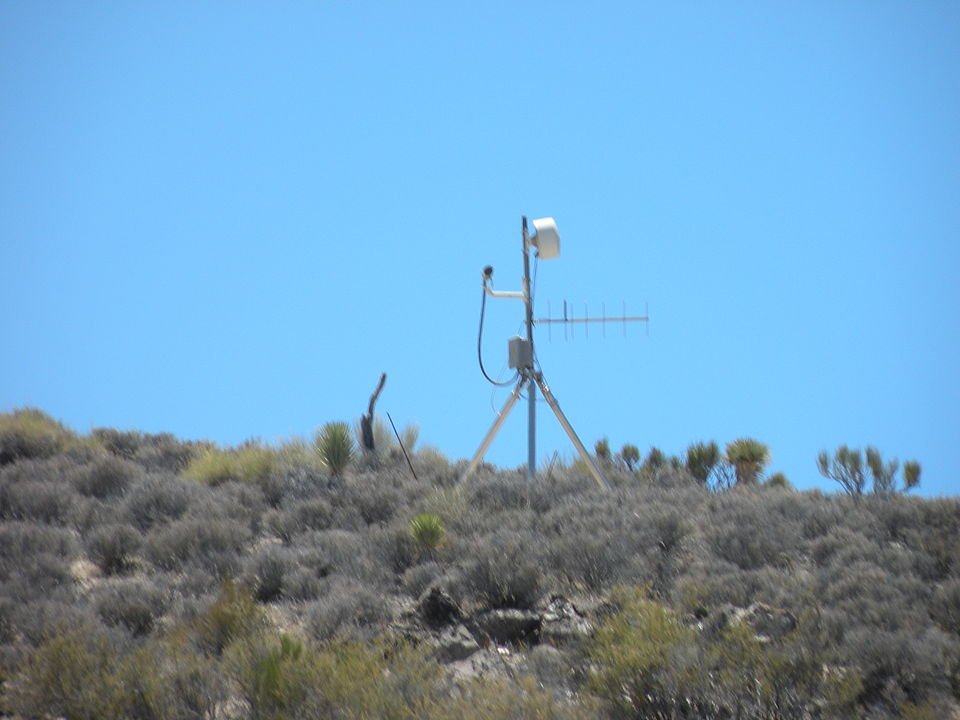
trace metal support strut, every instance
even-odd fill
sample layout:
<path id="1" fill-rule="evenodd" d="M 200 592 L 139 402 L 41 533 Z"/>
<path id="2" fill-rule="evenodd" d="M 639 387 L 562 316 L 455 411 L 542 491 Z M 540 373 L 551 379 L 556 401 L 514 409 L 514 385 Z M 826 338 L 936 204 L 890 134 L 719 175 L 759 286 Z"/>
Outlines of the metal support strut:
<path id="1" fill-rule="evenodd" d="M 601 489 L 609 490 L 609 485 L 561 409 L 558 402 L 545 381 L 542 374 L 531 369 L 524 369 L 518 382 L 486 435 L 461 478 L 461 482 L 466 481 L 476 469 L 519 398 L 524 388 L 532 379 L 535 385 L 539 387 L 544 397 L 596 482 Z"/>

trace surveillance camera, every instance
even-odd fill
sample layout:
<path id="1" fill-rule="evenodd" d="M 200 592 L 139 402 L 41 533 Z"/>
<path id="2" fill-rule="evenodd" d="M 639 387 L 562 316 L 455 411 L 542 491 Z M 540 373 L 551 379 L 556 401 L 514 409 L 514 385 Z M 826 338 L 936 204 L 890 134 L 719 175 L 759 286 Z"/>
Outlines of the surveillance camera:
<path id="1" fill-rule="evenodd" d="M 493 274 L 494 268 L 489 265 L 483 269 L 483 273 L 485 280 L 491 280 Z"/>

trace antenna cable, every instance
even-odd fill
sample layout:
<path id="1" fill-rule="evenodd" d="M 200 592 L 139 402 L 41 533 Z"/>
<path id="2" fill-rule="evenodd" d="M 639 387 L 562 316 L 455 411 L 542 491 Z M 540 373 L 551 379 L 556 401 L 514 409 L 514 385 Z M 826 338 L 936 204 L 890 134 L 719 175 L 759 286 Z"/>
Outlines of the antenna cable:
<path id="1" fill-rule="evenodd" d="M 484 367 L 482 356 L 482 338 L 485 312 L 486 294 L 486 287 L 484 286 L 482 293 L 482 297 L 478 337 L 477 348 L 478 361 L 482 373 L 486 380 L 492 384 L 499 387 L 505 387 L 513 384 L 519 373 L 515 374 L 510 380 L 502 382 L 497 381 L 489 376 Z"/>

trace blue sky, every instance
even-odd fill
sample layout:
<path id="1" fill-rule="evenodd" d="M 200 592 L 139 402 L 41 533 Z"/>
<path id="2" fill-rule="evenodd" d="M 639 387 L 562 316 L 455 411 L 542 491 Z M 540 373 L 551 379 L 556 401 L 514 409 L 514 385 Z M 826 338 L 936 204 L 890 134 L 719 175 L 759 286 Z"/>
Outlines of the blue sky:
<path id="1" fill-rule="evenodd" d="M 109 425 L 235 444 L 254 437 L 271 442 L 309 434 L 326 420 L 357 420 L 382 371 L 390 375 L 377 409 L 421 428 L 421 439 L 454 459 L 470 458 L 507 395 L 488 386 L 475 362 L 482 266 L 494 265 L 497 289 L 520 288 L 520 216 L 557 218 L 563 254 L 537 269 L 537 316 L 563 305 L 641 313 L 648 302 L 651 325 L 563 340 L 562 331 L 537 330 L 538 358 L 560 404 L 589 447 L 599 438 L 680 454 L 692 441 L 753 436 L 770 445 L 772 464 L 799 487 L 836 488 L 816 474 L 815 454 L 844 443 L 923 463 L 922 493 L 956 495 L 960 406 L 957 269 L 960 262 L 960 6 L 953 2 L 655 3 L 105 3 L 7 2 L 0 9 L 0 411 L 36 405 L 81 432 Z M 490 300 L 484 342 L 485 364 L 506 377 L 506 339 L 520 329 L 523 308 L 516 301 Z M 526 462 L 525 406 L 517 407 L 487 456 L 502 467 Z M 574 453 L 545 405 L 539 406 L 538 458 Z"/>

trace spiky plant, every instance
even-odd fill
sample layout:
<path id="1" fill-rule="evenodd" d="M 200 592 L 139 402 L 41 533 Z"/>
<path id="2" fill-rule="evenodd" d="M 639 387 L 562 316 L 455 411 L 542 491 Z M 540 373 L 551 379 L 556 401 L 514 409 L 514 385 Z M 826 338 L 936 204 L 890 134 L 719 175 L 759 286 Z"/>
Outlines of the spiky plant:
<path id="1" fill-rule="evenodd" d="M 355 452 L 355 445 L 348 424 L 343 422 L 331 422 L 325 424 L 317 434 L 315 442 L 316 450 L 323 465 L 333 477 L 341 477 L 353 459 Z"/>
<path id="2" fill-rule="evenodd" d="M 687 448 L 686 455 L 686 469 L 699 483 L 705 486 L 714 468 L 721 459 L 719 449 L 716 442 L 712 441 L 708 443 L 702 442 L 694 443 Z"/>
<path id="3" fill-rule="evenodd" d="M 639 450 L 636 445 L 628 444 L 624 444 L 620 452 L 620 456 L 627 469 L 632 472 L 639 463 L 640 457 Z"/>
<path id="4" fill-rule="evenodd" d="M 428 512 L 416 515 L 410 522 L 410 528 L 411 534 L 419 546 L 429 555 L 433 555 L 442 545 L 446 531 L 441 518 L 438 514 Z"/>
<path id="5" fill-rule="evenodd" d="M 763 472 L 764 467 L 769 459 L 769 450 L 766 445 L 759 441 L 751 438 L 740 438 L 728 444 L 726 448 L 727 461 L 734 467 L 736 475 L 736 481 L 738 485 L 746 485 L 755 484 Z"/>

